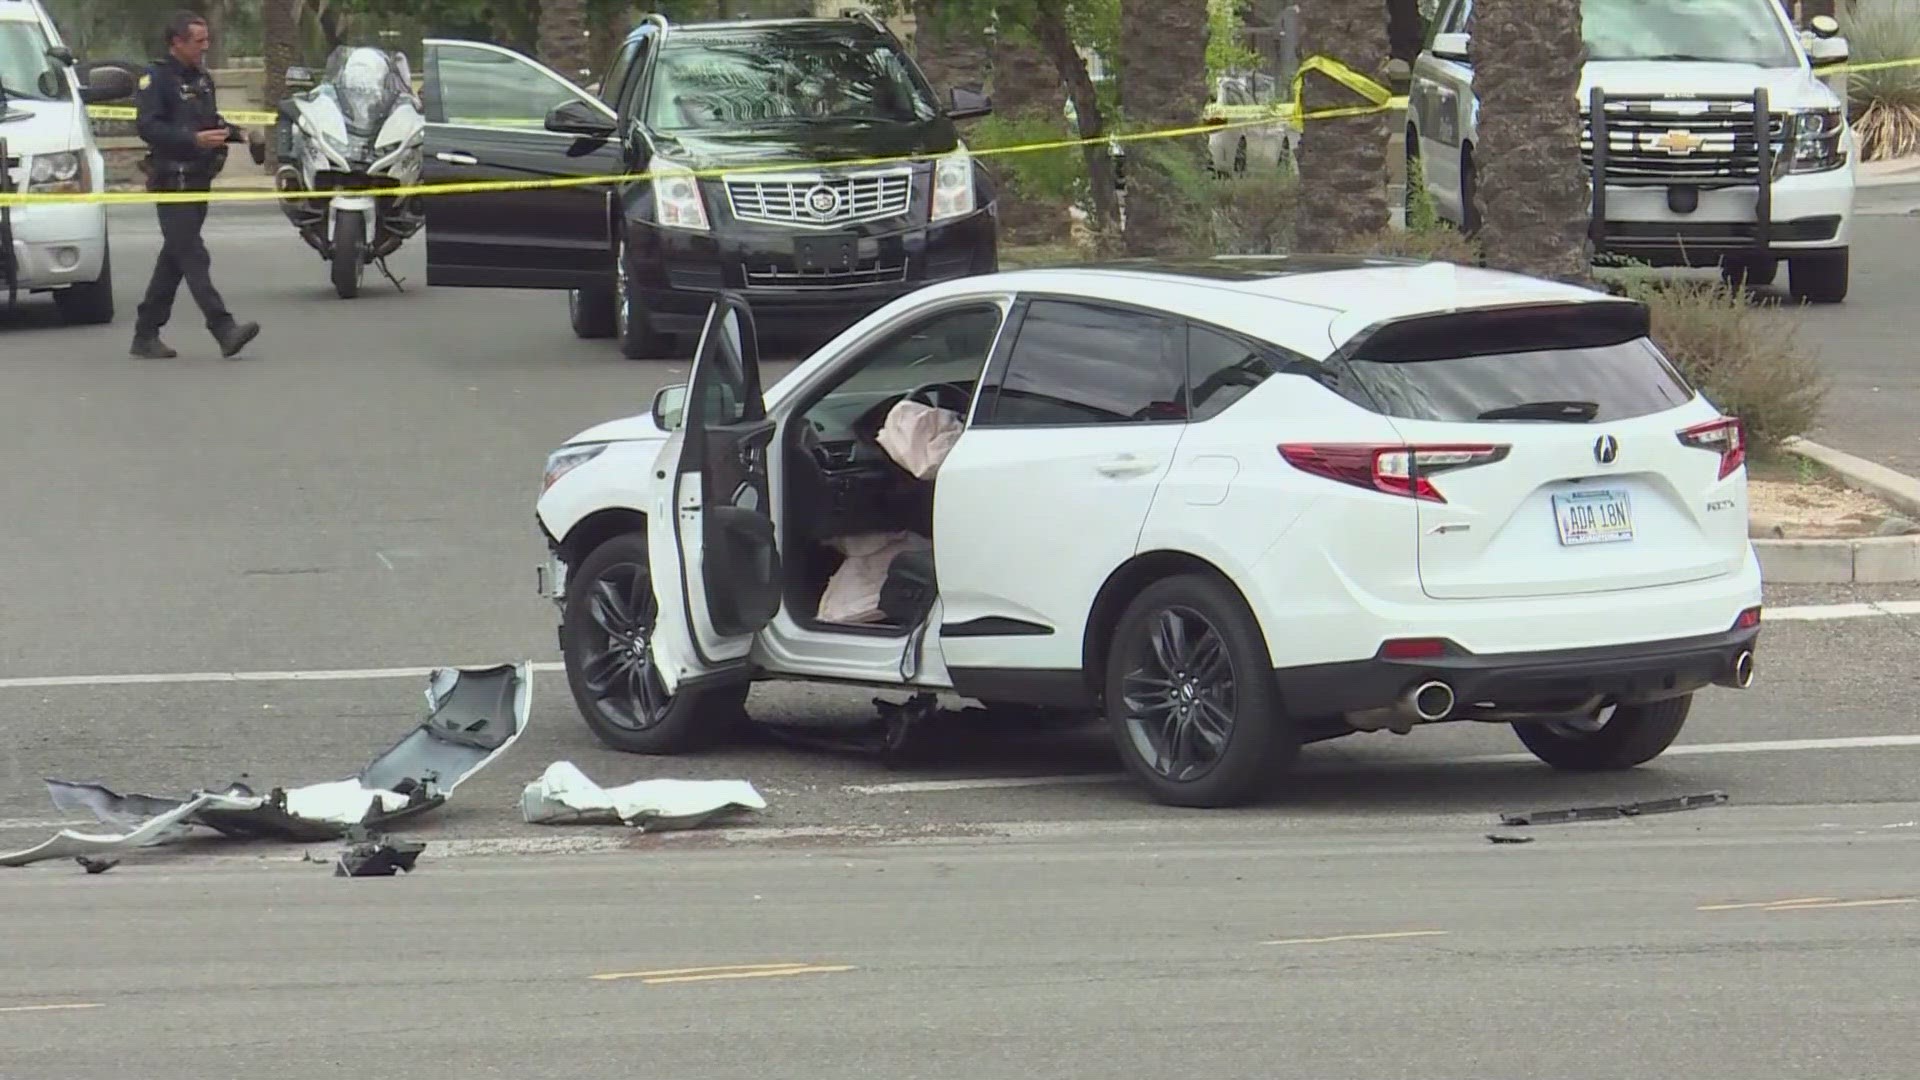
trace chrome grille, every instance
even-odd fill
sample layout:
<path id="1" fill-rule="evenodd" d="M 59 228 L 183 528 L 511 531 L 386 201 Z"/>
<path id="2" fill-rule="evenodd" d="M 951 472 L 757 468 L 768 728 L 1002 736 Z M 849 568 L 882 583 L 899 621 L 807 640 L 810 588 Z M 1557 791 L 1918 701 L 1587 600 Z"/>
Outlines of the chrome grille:
<path id="1" fill-rule="evenodd" d="M 825 227 L 907 214 L 912 198 L 912 172 L 909 168 L 835 175 L 766 175 L 751 177 L 726 177 L 725 186 L 733 216 L 739 220 L 802 227 Z"/>
<path id="2" fill-rule="evenodd" d="M 787 291 L 844 288 L 902 282 L 907 276 L 906 262 L 890 263 L 880 259 L 863 260 L 852 268 L 841 270 L 824 269 L 805 271 L 788 266 L 746 264 L 744 272 L 748 289 L 771 289 Z"/>
<path id="3" fill-rule="evenodd" d="M 1604 106 L 1608 140 L 1606 179 L 1611 183 L 1714 182 L 1733 184 L 1757 182 L 1759 154 L 1754 134 L 1754 104 L 1750 101 L 1685 101 L 1608 98 Z M 1582 163 L 1591 170 L 1594 156 L 1590 111 L 1582 109 Z M 1786 117 L 1776 112 L 1769 116 L 1768 127 L 1776 158 L 1783 150 Z M 1673 152 L 1676 144 L 1685 152 Z"/>

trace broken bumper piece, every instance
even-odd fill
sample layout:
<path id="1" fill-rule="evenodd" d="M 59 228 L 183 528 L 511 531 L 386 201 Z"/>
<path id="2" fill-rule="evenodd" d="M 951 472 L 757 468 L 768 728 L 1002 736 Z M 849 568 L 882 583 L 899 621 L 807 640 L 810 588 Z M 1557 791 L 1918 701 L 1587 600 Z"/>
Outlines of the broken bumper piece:
<path id="1" fill-rule="evenodd" d="M 585 823 L 620 823 L 647 831 L 692 829 L 713 819 L 743 811 L 763 811 L 768 805 L 750 782 L 737 780 L 694 781 L 671 779 L 646 780 L 611 789 L 602 789 L 570 762 L 552 763 L 540 779 L 525 786 L 522 797 L 523 820 L 536 824 Z"/>
<path id="2" fill-rule="evenodd" d="M 312 842 L 339 839 L 356 826 L 376 830 L 442 806 L 460 784 L 503 754 L 525 731 L 531 710 L 531 664 L 472 669 L 439 668 L 428 678 L 426 719 L 354 777 L 257 795 L 243 783 L 217 791 L 198 790 L 183 800 L 137 794 L 121 795 L 97 785 L 47 780 L 48 791 L 55 805 L 64 812 L 86 812 L 118 832 L 90 833 L 69 829 L 28 850 L 0 856 L 0 866 L 22 866 L 45 860 L 109 854 L 185 839 L 198 826 L 230 837 Z"/>

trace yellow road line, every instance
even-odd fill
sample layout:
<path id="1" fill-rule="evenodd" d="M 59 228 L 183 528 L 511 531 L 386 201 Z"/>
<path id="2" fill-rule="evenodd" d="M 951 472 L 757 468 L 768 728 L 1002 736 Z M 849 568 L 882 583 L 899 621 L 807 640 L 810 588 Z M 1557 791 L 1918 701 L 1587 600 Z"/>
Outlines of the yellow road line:
<path id="1" fill-rule="evenodd" d="M 0 1013 L 21 1013 L 78 1010 L 92 1009 L 104 1007 L 104 1003 L 73 1003 L 71 1004 L 55 1004 L 0 1007 Z"/>
<path id="2" fill-rule="evenodd" d="M 733 965 L 595 974 L 589 978 L 598 981 L 641 980 L 650 984 L 724 979 L 755 978 L 794 974 L 846 971 L 854 969 L 849 966 L 827 966 L 803 963 L 774 963 Z"/>
<path id="3" fill-rule="evenodd" d="M 1717 911 L 1768 908 L 1784 905 L 1790 905 L 1833 902 L 1839 898 L 1827 897 L 1811 897 L 1805 898 L 1760 902 L 1735 903 L 1700 906 L 1697 911 Z"/>
<path id="4" fill-rule="evenodd" d="M 1295 945 L 1358 941 L 1398 939 L 1439 936 L 1444 936 L 1451 933 L 1447 931 L 1430 930 L 1344 935 L 1323 937 L 1284 939 L 1264 942 L 1265 945 Z"/>
<path id="5" fill-rule="evenodd" d="M 1855 908 L 1919 904 L 1920 898 L 1888 898 L 1882 899 L 1862 900 L 1785 906 L 1769 909 L 1790 911 L 1805 910 L 1827 910 L 1839 908 Z"/>

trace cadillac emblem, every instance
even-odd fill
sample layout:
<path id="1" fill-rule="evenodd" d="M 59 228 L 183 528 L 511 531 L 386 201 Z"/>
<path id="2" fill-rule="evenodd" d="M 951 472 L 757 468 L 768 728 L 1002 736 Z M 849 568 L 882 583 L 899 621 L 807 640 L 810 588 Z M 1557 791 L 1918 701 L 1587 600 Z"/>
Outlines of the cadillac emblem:
<path id="1" fill-rule="evenodd" d="M 1653 137 L 1650 141 L 1651 149 L 1664 152 L 1671 156 L 1689 156 L 1706 145 L 1705 138 L 1695 135 L 1686 129 L 1674 129 Z"/>
<path id="2" fill-rule="evenodd" d="M 831 188 L 824 185 L 820 185 L 811 189 L 806 196 L 806 207 L 814 217 L 824 220 L 831 218 L 839 211 L 841 201 L 838 193 Z"/>

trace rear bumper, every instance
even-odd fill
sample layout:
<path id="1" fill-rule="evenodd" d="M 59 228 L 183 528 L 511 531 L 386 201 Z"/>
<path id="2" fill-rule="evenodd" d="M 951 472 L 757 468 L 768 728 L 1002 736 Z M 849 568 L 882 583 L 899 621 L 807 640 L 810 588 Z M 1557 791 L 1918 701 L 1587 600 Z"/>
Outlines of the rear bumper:
<path id="1" fill-rule="evenodd" d="M 1285 668 L 1275 672 L 1283 703 L 1290 713 L 1301 718 L 1328 718 L 1392 708 L 1408 692 L 1430 681 L 1444 682 L 1453 690 L 1458 715 L 1566 711 L 1595 697 L 1618 700 L 1655 700 L 1687 693 L 1730 680 L 1738 657 L 1756 649 L 1759 626 L 1712 635 L 1590 648 L 1484 655 L 1454 647 L 1444 655 L 1403 660 L 1376 655 L 1366 660 Z"/>

